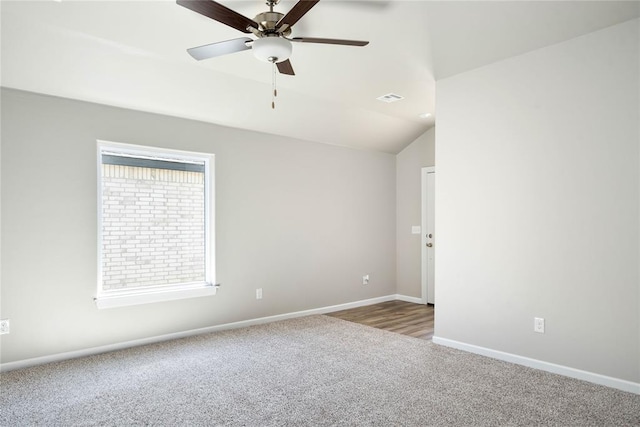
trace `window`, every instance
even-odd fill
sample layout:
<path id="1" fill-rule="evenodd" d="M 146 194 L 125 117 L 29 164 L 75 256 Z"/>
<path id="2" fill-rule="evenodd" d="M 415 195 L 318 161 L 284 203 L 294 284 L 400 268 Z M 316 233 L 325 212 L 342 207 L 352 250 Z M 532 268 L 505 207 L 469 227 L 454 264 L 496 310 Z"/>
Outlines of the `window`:
<path id="1" fill-rule="evenodd" d="M 213 230 L 213 155 L 106 142 L 98 142 L 98 206 L 99 248 L 97 306 L 101 308 L 130 305 L 215 294 Z"/>

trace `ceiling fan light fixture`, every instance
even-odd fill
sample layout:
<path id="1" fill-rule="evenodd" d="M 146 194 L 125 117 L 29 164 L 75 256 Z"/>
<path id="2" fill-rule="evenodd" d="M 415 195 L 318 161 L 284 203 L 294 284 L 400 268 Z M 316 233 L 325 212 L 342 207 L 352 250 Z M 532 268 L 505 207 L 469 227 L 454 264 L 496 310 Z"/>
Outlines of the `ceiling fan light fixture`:
<path id="1" fill-rule="evenodd" d="M 273 63 L 279 63 L 287 60 L 290 56 L 292 52 L 292 45 L 290 41 L 280 37 L 265 37 L 254 40 L 252 48 L 255 57 L 263 61 Z"/>

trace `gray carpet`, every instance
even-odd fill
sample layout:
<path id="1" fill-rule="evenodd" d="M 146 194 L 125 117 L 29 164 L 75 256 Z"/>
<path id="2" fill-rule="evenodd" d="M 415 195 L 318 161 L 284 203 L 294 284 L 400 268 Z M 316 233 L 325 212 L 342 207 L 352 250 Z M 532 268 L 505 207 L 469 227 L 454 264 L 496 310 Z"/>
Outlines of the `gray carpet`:
<path id="1" fill-rule="evenodd" d="M 4 373 L 0 375 L 0 426 L 43 425 L 140 425 L 187 426 L 210 425 L 251 426 L 416 426 L 439 425 L 464 426 L 497 425 L 615 426 L 640 425 L 640 396 L 435 345 L 428 342 L 324 316 L 313 316 L 246 328 L 210 334 Z"/>

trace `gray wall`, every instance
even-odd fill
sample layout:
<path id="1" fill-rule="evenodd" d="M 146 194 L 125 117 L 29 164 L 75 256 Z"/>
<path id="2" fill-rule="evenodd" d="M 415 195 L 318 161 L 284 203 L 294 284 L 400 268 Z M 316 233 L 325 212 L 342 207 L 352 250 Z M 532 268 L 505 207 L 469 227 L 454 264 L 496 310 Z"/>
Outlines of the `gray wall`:
<path id="1" fill-rule="evenodd" d="M 11 334 L 2 336 L 1 359 L 3 363 L 243 320 L 361 300 L 395 293 L 395 156 L 314 143 L 105 106 L 2 89 L 2 264 L 1 317 L 11 319 Z M 216 154 L 216 181 L 217 279 L 224 286 L 216 296 L 102 310 L 97 310 L 93 302 L 97 281 L 96 139 L 212 153 Z M 255 288 L 264 289 L 264 300 L 255 300 Z M 362 274 L 370 274 L 370 285 L 362 286 Z"/>
<path id="2" fill-rule="evenodd" d="M 437 178 L 436 187 L 436 228 L 438 239 L 436 278 L 437 316 L 435 334 L 440 337 L 635 382 L 640 381 L 640 299 L 639 252 L 640 229 L 639 70 L 638 19 L 468 72 L 438 82 L 436 145 Z M 546 334 L 533 333 L 533 317 L 546 318 Z"/>
<path id="3" fill-rule="evenodd" d="M 396 258 L 397 273 L 396 278 L 398 294 L 417 298 L 421 298 L 421 235 L 411 233 L 411 227 L 415 225 L 421 225 L 421 168 L 427 166 L 435 166 L 435 129 L 431 128 L 398 154 L 396 158 L 396 231 L 397 235 Z"/>

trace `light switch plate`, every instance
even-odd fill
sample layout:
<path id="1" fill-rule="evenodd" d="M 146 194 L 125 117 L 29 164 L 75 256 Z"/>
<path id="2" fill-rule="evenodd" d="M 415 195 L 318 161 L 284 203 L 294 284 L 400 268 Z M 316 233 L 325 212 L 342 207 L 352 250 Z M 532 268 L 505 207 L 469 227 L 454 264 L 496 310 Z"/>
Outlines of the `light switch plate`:
<path id="1" fill-rule="evenodd" d="M 412 234 L 420 234 L 421 232 L 421 226 L 417 225 L 413 225 L 415 226 L 412 226 L 411 231 Z"/>

